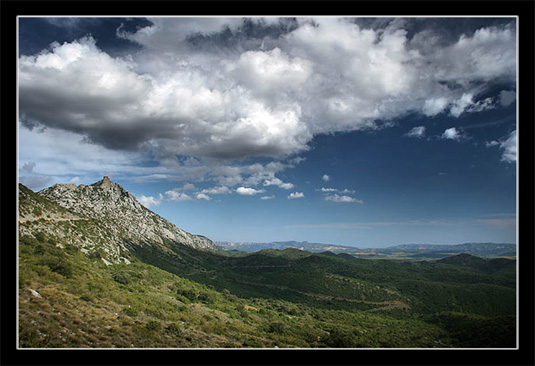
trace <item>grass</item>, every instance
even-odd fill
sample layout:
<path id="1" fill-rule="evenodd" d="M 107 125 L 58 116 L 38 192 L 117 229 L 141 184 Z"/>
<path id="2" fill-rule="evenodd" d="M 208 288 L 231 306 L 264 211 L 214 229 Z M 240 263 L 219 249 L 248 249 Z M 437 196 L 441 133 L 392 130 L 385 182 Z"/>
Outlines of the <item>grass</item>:
<path id="1" fill-rule="evenodd" d="M 82 348 L 86 347 L 107 348 L 185 348 L 296 347 L 303 348 L 346 347 L 439 347 L 452 345 L 447 332 L 437 325 L 409 319 L 397 319 L 369 313 L 320 309 L 286 301 L 262 298 L 240 298 L 228 291 L 219 291 L 138 261 L 128 265 L 107 266 L 97 259 L 89 257 L 73 248 L 61 252 L 48 241 L 41 242 L 31 238 L 22 238 L 20 242 L 20 287 L 19 308 L 20 346 L 24 348 Z M 71 273 L 54 271 L 55 261 L 41 261 L 46 256 L 59 258 L 71 266 Z M 41 297 L 36 296 L 30 291 L 35 290 Z"/>

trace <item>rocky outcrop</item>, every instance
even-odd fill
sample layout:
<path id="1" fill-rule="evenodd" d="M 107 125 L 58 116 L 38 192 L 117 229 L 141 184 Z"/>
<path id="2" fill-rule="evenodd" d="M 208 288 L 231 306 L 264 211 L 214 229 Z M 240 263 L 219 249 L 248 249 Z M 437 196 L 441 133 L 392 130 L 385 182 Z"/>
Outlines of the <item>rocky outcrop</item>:
<path id="1" fill-rule="evenodd" d="M 41 191 L 36 194 L 20 184 L 19 229 L 21 235 L 28 234 L 36 230 L 36 225 L 40 226 L 40 231 L 61 237 L 74 244 L 90 250 L 100 248 L 107 253 L 108 260 L 115 262 L 125 261 L 122 255 L 134 246 L 153 245 L 165 250 L 168 243 L 177 243 L 203 250 L 215 249 L 214 243 L 209 239 L 200 235 L 194 235 L 184 231 L 139 203 L 135 197 L 119 185 L 104 176 L 102 180 L 90 185 L 57 184 Z"/>

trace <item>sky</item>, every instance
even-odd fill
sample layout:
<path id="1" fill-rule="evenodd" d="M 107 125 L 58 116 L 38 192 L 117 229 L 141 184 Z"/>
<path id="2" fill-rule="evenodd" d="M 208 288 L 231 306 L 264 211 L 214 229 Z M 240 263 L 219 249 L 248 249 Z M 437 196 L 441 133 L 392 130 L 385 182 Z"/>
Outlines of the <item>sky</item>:
<path id="1" fill-rule="evenodd" d="M 91 184 L 107 176 L 135 195 L 143 205 L 190 233 L 205 235 L 214 241 L 263 242 L 294 240 L 364 247 L 383 247 L 408 243 L 455 244 L 470 242 L 516 243 L 517 116 L 517 26 L 515 17 L 472 18 L 382 17 L 319 17 L 254 17 L 54 18 L 20 17 L 18 27 L 18 180 L 35 192 L 57 183 Z"/>

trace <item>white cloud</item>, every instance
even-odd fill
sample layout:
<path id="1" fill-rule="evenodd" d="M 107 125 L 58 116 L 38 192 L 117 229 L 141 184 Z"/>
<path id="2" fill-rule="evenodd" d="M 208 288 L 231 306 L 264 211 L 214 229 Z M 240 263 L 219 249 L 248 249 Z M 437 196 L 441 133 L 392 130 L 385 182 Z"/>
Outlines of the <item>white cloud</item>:
<path id="1" fill-rule="evenodd" d="M 325 173 L 322 177 L 322 180 L 326 182 L 329 181 L 330 181 L 330 176 L 326 174 Z"/>
<path id="2" fill-rule="evenodd" d="M 253 188 L 245 187 L 240 187 L 236 189 L 236 193 L 240 194 L 241 195 L 254 195 L 265 192 L 265 190 L 258 190 Z"/>
<path id="3" fill-rule="evenodd" d="M 499 146 L 503 151 L 502 155 L 501 160 L 510 163 L 517 162 L 517 131 L 515 130 L 509 134 L 503 137 L 497 141 L 495 140 L 485 143 L 485 147 L 490 147 Z"/>
<path id="4" fill-rule="evenodd" d="M 271 195 L 269 196 L 263 196 L 259 198 L 262 200 L 270 200 L 275 198 L 275 195 Z"/>
<path id="5" fill-rule="evenodd" d="M 147 208 L 151 208 L 152 207 L 157 206 L 161 203 L 163 199 L 163 195 L 160 193 L 157 198 L 150 196 L 141 195 L 135 198 L 144 206 Z"/>
<path id="6" fill-rule="evenodd" d="M 465 93 L 458 99 L 454 101 L 450 109 L 450 114 L 455 117 L 459 117 L 462 113 L 470 113 L 479 112 L 495 108 L 493 98 L 486 98 L 482 100 L 475 102 L 473 101 L 474 95 Z"/>
<path id="7" fill-rule="evenodd" d="M 227 72 L 240 82 L 256 93 L 271 95 L 282 91 L 287 92 L 298 89 L 312 74 L 312 67 L 310 61 L 297 57 L 293 58 L 286 54 L 277 47 L 269 51 L 247 51 L 241 54 L 237 62 L 227 64 Z"/>
<path id="8" fill-rule="evenodd" d="M 186 183 L 182 188 L 182 190 L 192 190 L 196 189 L 195 185 L 191 183 Z"/>
<path id="9" fill-rule="evenodd" d="M 304 193 L 300 192 L 295 192 L 291 193 L 288 197 L 288 199 L 293 199 L 302 198 L 306 197 L 304 195 Z"/>
<path id="10" fill-rule="evenodd" d="M 202 190 L 201 193 L 208 194 L 216 195 L 221 194 L 230 194 L 232 191 L 226 186 L 218 186 L 211 188 Z"/>
<path id="11" fill-rule="evenodd" d="M 209 196 L 204 193 L 200 193 L 196 194 L 196 199 L 200 200 L 201 199 L 208 201 L 212 200 L 211 199 Z"/>
<path id="12" fill-rule="evenodd" d="M 511 27 L 487 27 L 476 30 L 473 36 L 462 35 L 457 42 L 447 49 L 447 54 L 445 54 L 445 62 L 449 62 L 449 66 L 443 72 L 444 76 L 448 76 L 457 80 L 466 79 L 464 82 L 469 82 L 469 80 L 477 80 L 488 81 L 499 78 L 513 78 L 516 71 L 516 41 L 515 29 Z"/>
<path id="13" fill-rule="evenodd" d="M 468 93 L 464 93 L 461 97 L 453 102 L 453 104 L 450 109 L 450 114 L 455 117 L 459 117 L 469 106 L 473 104 L 473 95 Z"/>
<path id="14" fill-rule="evenodd" d="M 325 201 L 331 201 L 339 203 L 349 203 L 354 202 L 362 204 L 364 202 L 362 201 L 349 196 L 343 195 L 334 194 L 332 195 L 326 195 L 325 197 Z"/>
<path id="15" fill-rule="evenodd" d="M 263 185 L 265 186 L 269 186 L 274 185 L 286 190 L 291 189 L 295 186 L 291 183 L 285 183 L 281 180 L 278 178 L 272 178 L 274 179 L 269 179 L 264 181 Z"/>
<path id="16" fill-rule="evenodd" d="M 495 106 L 493 98 L 489 97 L 482 100 L 480 100 L 475 103 L 468 108 L 468 112 L 479 112 L 491 109 L 493 109 L 497 106 Z"/>
<path id="17" fill-rule="evenodd" d="M 457 141 L 461 139 L 462 137 L 461 133 L 454 127 L 448 129 L 447 128 L 441 136 L 441 137 L 445 139 L 449 139 Z"/>
<path id="18" fill-rule="evenodd" d="M 411 129 L 406 135 L 406 136 L 410 137 L 421 138 L 425 136 L 426 127 L 424 126 L 419 126 Z"/>
<path id="19" fill-rule="evenodd" d="M 445 109 L 449 103 L 447 98 L 443 97 L 438 97 L 440 98 L 428 99 L 426 100 L 422 109 L 422 113 L 427 116 L 434 116 L 440 113 L 445 110 Z"/>
<path id="20" fill-rule="evenodd" d="M 184 193 L 176 191 L 177 190 L 168 190 L 170 191 L 166 191 L 165 194 L 166 195 L 168 200 L 173 201 L 187 201 L 192 200 L 192 197 Z"/>
<path id="21" fill-rule="evenodd" d="M 331 188 L 325 188 L 323 187 L 319 190 L 322 192 L 337 192 L 338 190 L 339 189 Z"/>
<path id="22" fill-rule="evenodd" d="M 213 160 L 229 167 L 229 162 L 253 156 L 265 156 L 282 159 L 307 150 L 312 139 L 316 134 L 379 128 L 388 125 L 389 120 L 415 112 L 430 116 L 449 110 L 452 116 L 481 111 L 510 103 L 514 91 L 502 92 L 500 99 L 476 100 L 485 90 L 481 83 L 495 80 L 507 82 L 516 81 L 516 31 L 513 25 L 482 28 L 453 42 L 447 42 L 431 30 L 423 30 L 409 38 L 410 20 L 386 20 L 374 29 L 360 27 L 350 18 L 322 17 L 313 19 L 297 18 L 295 27 L 289 27 L 275 37 L 271 34 L 247 38 L 240 28 L 245 22 L 239 17 L 188 17 L 166 18 L 149 18 L 153 25 L 130 32 L 118 28 L 117 35 L 144 46 L 134 54 L 114 58 L 99 48 L 92 36 L 64 44 L 55 43 L 38 54 L 19 58 L 19 86 L 21 121 L 28 127 L 39 125 L 71 133 L 77 143 L 65 143 L 53 148 L 67 157 L 74 146 L 87 158 L 97 145 L 127 160 L 149 156 L 161 164 L 159 168 L 144 169 L 144 175 L 161 174 L 180 179 L 209 177 L 226 186 L 259 184 L 251 181 L 274 179 L 274 175 L 260 178 L 263 173 L 245 173 L 245 167 L 238 166 L 239 174 L 217 174 Z M 248 24 L 253 27 L 279 24 L 277 19 L 253 18 Z M 195 163 L 178 162 L 177 156 L 196 156 Z M 222 30 L 230 34 L 225 43 L 221 42 Z M 83 137 L 90 144 L 78 144 Z"/>
<path id="23" fill-rule="evenodd" d="M 509 135 L 507 139 L 500 144 L 500 146 L 504 151 L 502 157 L 502 161 L 509 162 L 509 163 L 516 162 L 517 160 L 517 134 L 516 129 L 509 134 Z"/>

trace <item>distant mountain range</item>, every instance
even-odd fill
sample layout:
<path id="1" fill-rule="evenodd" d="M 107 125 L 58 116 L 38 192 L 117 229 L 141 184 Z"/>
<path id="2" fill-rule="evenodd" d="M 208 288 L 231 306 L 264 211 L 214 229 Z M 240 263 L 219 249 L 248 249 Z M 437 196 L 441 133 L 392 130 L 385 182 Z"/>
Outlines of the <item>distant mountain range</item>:
<path id="1" fill-rule="evenodd" d="M 266 243 L 240 242 L 226 242 L 220 241 L 214 243 L 225 250 L 234 250 L 246 252 L 254 252 L 267 249 L 277 249 L 282 250 L 288 248 L 294 248 L 311 252 L 319 253 L 328 251 L 334 253 L 346 253 L 356 257 L 366 257 L 370 258 L 377 257 L 408 256 L 415 258 L 422 257 L 440 258 L 457 254 L 464 253 L 481 256 L 516 256 L 516 245 L 505 243 L 474 243 L 452 244 L 439 245 L 433 244 L 405 244 L 382 248 L 358 248 L 354 247 L 330 244 L 302 242 L 294 241 L 282 241 Z"/>

